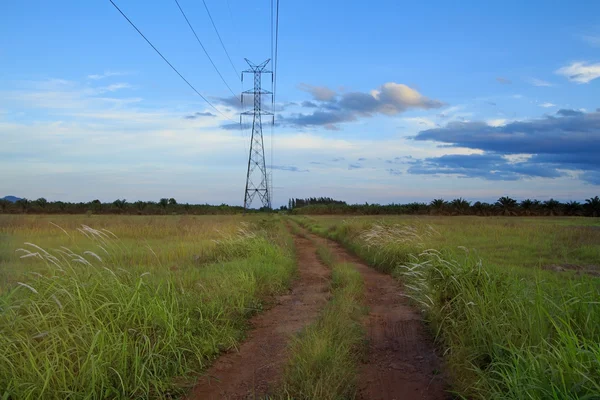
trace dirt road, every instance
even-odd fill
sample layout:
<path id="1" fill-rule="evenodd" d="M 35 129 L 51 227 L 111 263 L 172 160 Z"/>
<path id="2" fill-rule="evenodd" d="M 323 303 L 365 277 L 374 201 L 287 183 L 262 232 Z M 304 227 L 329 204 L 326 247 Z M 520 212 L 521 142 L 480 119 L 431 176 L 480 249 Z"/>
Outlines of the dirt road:
<path id="1" fill-rule="evenodd" d="M 441 364 L 435 352 L 431 338 L 426 331 L 420 314 L 412 308 L 407 299 L 401 296 L 402 289 L 398 282 L 389 275 L 381 273 L 371 268 L 336 242 L 311 235 L 316 239 L 327 245 L 335 255 L 338 260 L 354 264 L 363 277 L 366 291 L 366 301 L 370 311 L 364 323 L 368 333 L 369 346 L 366 362 L 361 366 L 358 381 L 358 398 L 373 400 L 401 400 L 424 399 L 440 400 L 451 398 L 445 391 L 446 386 L 441 371 Z"/>
<path id="2" fill-rule="evenodd" d="M 252 318 L 250 322 L 252 327 L 247 338 L 240 346 L 238 351 L 231 351 L 218 358 L 190 393 L 187 398 L 206 400 L 260 398 L 272 392 L 276 387 L 287 359 L 288 344 L 290 337 L 315 320 L 322 307 L 326 304 L 328 297 L 330 271 L 317 258 L 314 246 L 308 239 L 298 236 L 295 238 L 298 266 L 298 279 L 293 283 L 293 288 L 289 294 L 278 296 L 274 307 Z"/>

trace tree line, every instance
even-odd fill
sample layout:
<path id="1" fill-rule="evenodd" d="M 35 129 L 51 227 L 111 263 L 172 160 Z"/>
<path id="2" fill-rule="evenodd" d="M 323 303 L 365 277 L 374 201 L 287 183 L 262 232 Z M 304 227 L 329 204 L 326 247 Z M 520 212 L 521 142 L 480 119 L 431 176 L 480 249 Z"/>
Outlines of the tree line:
<path id="1" fill-rule="evenodd" d="M 178 203 L 174 198 L 162 198 L 158 201 L 143 201 L 129 202 L 125 199 L 118 199 L 112 202 L 104 203 L 99 200 L 76 203 L 57 201 L 52 202 L 42 198 L 31 200 L 24 198 L 18 200 L 14 203 L 4 199 L 0 199 L 0 212 L 7 214 L 25 213 L 44 214 L 111 214 L 144 215 L 187 214 L 203 215 L 214 214 L 234 214 L 244 212 L 243 207 L 224 204 L 219 205 Z"/>
<path id="2" fill-rule="evenodd" d="M 295 208 L 299 208 L 311 205 L 348 205 L 345 201 L 336 200 L 332 198 L 328 197 L 313 197 L 304 199 L 298 198 L 289 198 L 288 205 L 287 209 L 291 210 Z"/>
<path id="3" fill-rule="evenodd" d="M 497 215 L 508 216 L 581 216 L 600 217 L 600 197 L 596 196 L 585 200 L 583 203 L 576 201 L 561 202 L 554 199 L 543 201 L 527 199 L 520 202 L 507 196 L 499 198 L 495 203 L 490 203 L 477 201 L 473 203 L 462 198 L 458 198 L 451 201 L 447 201 L 443 199 L 435 199 L 428 203 L 416 202 L 405 204 L 395 204 L 383 205 L 366 203 L 349 205 L 344 202 L 337 201 L 329 203 L 315 203 L 292 207 L 289 211 L 293 214 L 346 214 L 367 215 L 400 214 L 423 215 L 464 215 L 493 216 Z"/>
<path id="4" fill-rule="evenodd" d="M 476 201 L 472 203 L 462 198 L 447 201 L 443 199 L 435 199 L 428 203 L 416 202 L 405 204 L 351 204 L 328 197 L 297 198 L 289 199 L 287 206 L 281 206 L 278 210 L 295 214 L 342 214 L 365 215 L 403 214 L 418 215 L 466 215 L 489 216 L 499 215 L 508 216 L 581 216 L 600 217 L 600 196 L 587 199 L 582 203 L 575 201 L 562 202 L 552 199 L 543 201 L 528 199 L 521 201 L 505 196 L 500 198 L 494 203 Z M 244 212 L 244 208 L 240 206 L 178 203 L 174 198 L 163 198 L 158 201 L 144 201 L 128 202 L 124 199 L 118 199 L 112 202 L 104 203 L 99 200 L 76 203 L 57 201 L 53 202 L 41 197 L 37 200 L 19 199 L 15 203 L 0 198 L 0 213 L 9 214 L 27 213 L 40 214 L 105 214 L 150 215 L 186 214 L 199 215 L 222 214 L 236 214 Z M 265 209 L 251 211 L 271 211 Z"/>

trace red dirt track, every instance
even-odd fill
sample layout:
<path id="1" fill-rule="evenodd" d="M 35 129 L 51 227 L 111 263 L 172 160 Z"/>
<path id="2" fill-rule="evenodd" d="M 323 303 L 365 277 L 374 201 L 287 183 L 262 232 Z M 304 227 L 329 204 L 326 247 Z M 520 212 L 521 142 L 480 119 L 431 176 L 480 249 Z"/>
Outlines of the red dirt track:
<path id="1" fill-rule="evenodd" d="M 315 320 L 322 307 L 327 303 L 330 272 L 317 258 L 314 246 L 309 240 L 298 236 L 295 240 L 298 265 L 298 278 L 289 294 L 278 296 L 274 307 L 252 318 L 250 322 L 252 327 L 247 338 L 240 346 L 238 351 L 231 351 L 218 358 L 188 395 L 188 399 L 201 399 L 206 400 L 260 398 L 273 392 L 279 381 L 287 359 L 288 344 L 290 337 Z"/>
<path id="2" fill-rule="evenodd" d="M 401 296 L 402 292 L 401 285 L 389 275 L 379 272 L 368 266 L 357 257 L 352 255 L 339 244 L 328 239 L 316 238 L 327 244 L 339 261 L 351 263 L 358 269 L 364 280 L 366 292 L 366 302 L 369 309 L 369 314 L 365 321 L 369 343 L 367 359 L 360 369 L 358 381 L 358 394 L 356 398 L 374 400 L 401 400 L 424 399 L 439 400 L 451 398 L 445 390 L 446 386 L 441 371 L 441 363 L 437 356 L 431 339 L 426 332 L 421 315 L 411 307 L 406 298 Z"/>
<path id="3" fill-rule="evenodd" d="M 309 238 L 325 244 L 332 250 L 337 260 L 353 264 L 364 278 L 366 303 L 370 313 L 363 319 L 369 345 L 366 357 L 359 370 L 357 393 L 357 399 L 380 400 L 449 399 L 440 361 L 436 354 L 432 341 L 425 329 L 422 318 L 410 305 L 402 293 L 401 285 L 392 277 L 372 269 L 337 243 L 305 232 L 306 237 L 297 235 L 295 239 L 299 276 L 289 294 L 278 296 L 275 306 L 251 319 L 252 328 L 247 338 L 240 346 L 238 351 L 231 351 L 220 357 L 199 381 L 189 395 L 188 399 L 236 399 L 261 398 L 274 392 L 280 382 L 282 373 L 287 361 L 289 338 L 314 320 L 328 299 L 330 271 L 317 258 L 315 245 Z"/>

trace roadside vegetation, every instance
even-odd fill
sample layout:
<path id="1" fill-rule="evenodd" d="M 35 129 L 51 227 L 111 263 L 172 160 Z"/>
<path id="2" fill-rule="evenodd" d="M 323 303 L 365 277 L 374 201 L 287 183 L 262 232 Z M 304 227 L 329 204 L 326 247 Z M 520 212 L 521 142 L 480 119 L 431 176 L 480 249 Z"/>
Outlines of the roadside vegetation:
<path id="1" fill-rule="evenodd" d="M 365 311 L 362 301 L 364 294 L 363 280 L 358 271 L 350 264 L 337 262 L 329 249 L 323 245 L 318 245 L 318 254 L 322 261 L 331 268 L 332 277 L 331 290 L 331 299 L 315 322 L 304 329 L 301 334 L 294 338 L 291 345 L 291 358 L 284 372 L 283 389 L 283 398 L 304 399 L 316 399 L 331 400 L 355 397 L 357 370 L 360 358 L 364 351 L 365 335 L 360 320 Z"/>
<path id="2" fill-rule="evenodd" d="M 271 218 L 254 218 L 242 220 L 236 216 L 218 220 L 202 217 L 147 218 L 135 221 L 122 217 L 62 217 L 55 221 L 48 217 L 5 217 L 0 220 L 0 230 L 7 241 L 0 249 L 0 267 L 3 282 L 0 297 L 0 399 L 124 398 L 162 398 L 181 394 L 219 353 L 235 346 L 243 339 L 248 317 L 262 309 L 269 296 L 287 290 L 294 273 L 293 243 L 283 224 Z M 80 224 L 82 218 L 87 218 L 87 224 Z"/>
<path id="3" fill-rule="evenodd" d="M 378 269 L 392 274 L 404 283 L 405 292 L 424 313 L 444 354 L 455 392 L 464 398 L 497 399 L 547 399 L 592 399 L 600 396 L 600 279 L 592 274 L 600 262 L 600 233 L 595 226 L 579 226 L 580 220 L 539 219 L 534 222 L 528 220 L 459 218 L 421 218 L 401 217 L 381 219 L 369 218 L 295 218 L 314 232 L 336 239 Z M 567 266 L 560 272 L 544 270 L 545 263 L 591 264 L 584 270 L 569 271 Z"/>

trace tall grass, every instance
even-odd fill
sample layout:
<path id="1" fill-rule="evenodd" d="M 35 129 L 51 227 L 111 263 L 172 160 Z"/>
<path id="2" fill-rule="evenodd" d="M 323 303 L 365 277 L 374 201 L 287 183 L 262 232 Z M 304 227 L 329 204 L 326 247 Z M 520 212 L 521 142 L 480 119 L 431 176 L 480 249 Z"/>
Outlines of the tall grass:
<path id="1" fill-rule="evenodd" d="M 93 251 L 74 252 L 67 247 L 43 248 L 31 243 L 18 252 L 24 260 L 40 264 L 26 280 L 15 282 L 0 298 L 0 398 L 21 399 L 108 398 L 164 398 L 181 393 L 221 351 L 235 346 L 243 337 L 248 316 L 261 309 L 264 296 L 285 290 L 295 270 L 290 241 L 283 234 L 280 224 L 269 223 L 271 233 L 247 226 L 234 235 L 223 235 L 213 243 L 211 263 L 194 262 L 174 267 L 163 264 L 160 250 L 145 248 L 154 257 L 152 262 L 121 265 L 128 247 L 108 231 L 82 227 L 81 232 L 97 244 Z"/>
<path id="2" fill-rule="evenodd" d="M 540 270 L 517 268 L 502 268 L 488 265 L 476 254 L 464 248 L 425 249 L 424 243 L 435 241 L 427 238 L 431 229 L 418 221 L 410 228 L 365 220 L 358 222 L 341 223 L 323 232 L 339 240 L 377 268 L 391 273 L 404 282 L 406 292 L 425 313 L 438 340 L 445 349 L 445 355 L 456 393 L 467 398 L 496 399 L 600 399 L 600 280 L 589 276 L 562 275 Z"/>
<path id="3" fill-rule="evenodd" d="M 322 244 L 318 249 L 319 257 L 332 268 L 332 284 L 331 288 L 332 298 L 324 309 L 316 322 L 305 328 L 301 334 L 294 339 L 291 345 L 291 358 L 284 373 L 283 392 L 285 397 L 297 399 L 317 399 L 330 400 L 354 397 L 358 362 L 364 349 L 365 339 L 360 320 L 365 311 L 362 305 L 363 293 L 363 279 L 352 264 L 336 263 L 333 254 Z"/>

